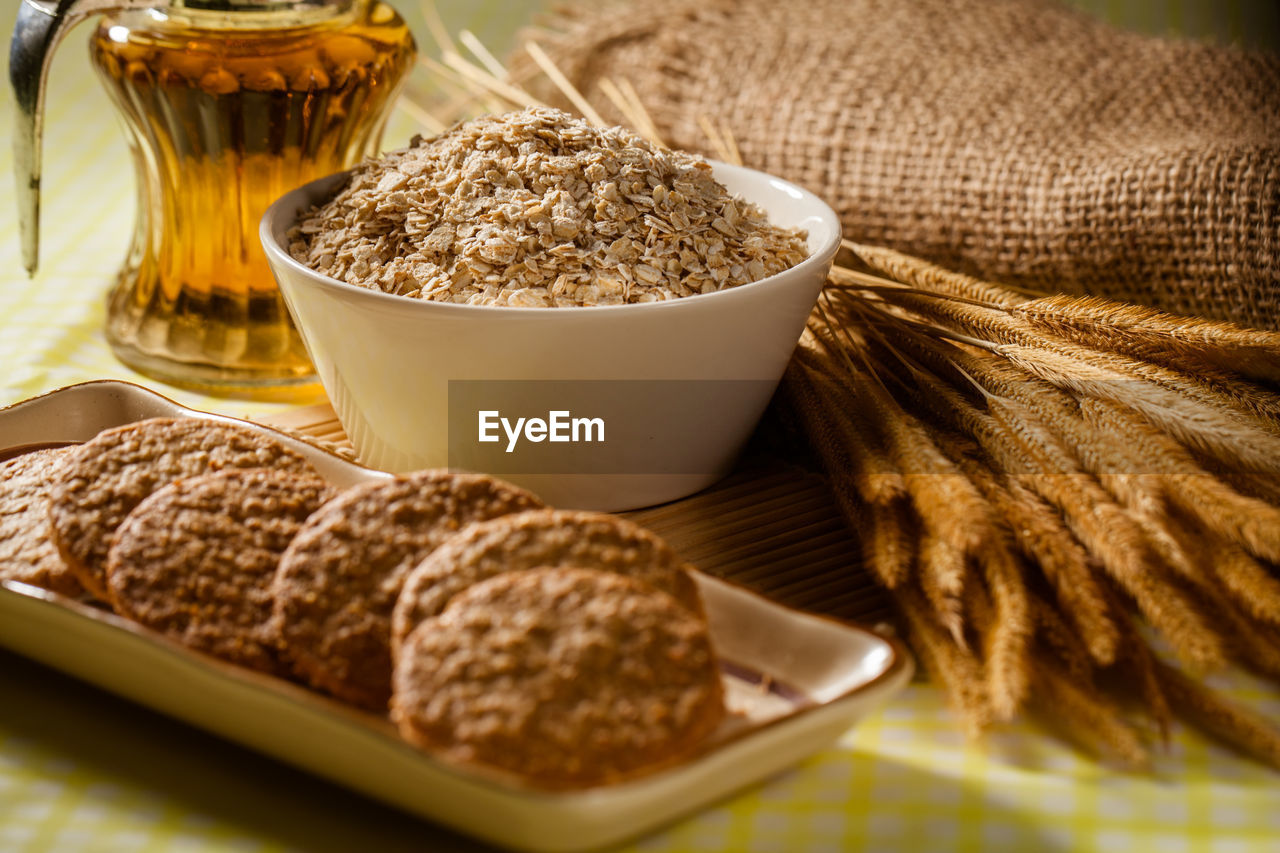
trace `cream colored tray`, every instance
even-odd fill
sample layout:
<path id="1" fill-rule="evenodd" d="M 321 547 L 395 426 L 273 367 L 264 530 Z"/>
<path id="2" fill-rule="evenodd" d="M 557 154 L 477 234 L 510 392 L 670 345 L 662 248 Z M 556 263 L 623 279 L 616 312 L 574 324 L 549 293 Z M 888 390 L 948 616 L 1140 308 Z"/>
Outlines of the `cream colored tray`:
<path id="1" fill-rule="evenodd" d="M 733 584 L 697 574 L 735 719 L 723 727 L 700 755 L 685 764 L 631 782 L 579 792 L 553 793 L 534 791 L 450 766 L 400 740 L 386 718 L 354 710 L 286 681 L 244 670 L 192 651 L 99 608 L 18 583 L 0 581 L 0 645 L 123 696 L 408 811 L 495 843 L 519 849 L 557 851 L 597 848 L 639 835 L 765 778 L 831 743 L 861 717 L 882 704 L 911 677 L 910 658 L 894 642 L 850 625 L 788 609 Z M 0 410 L 0 454 L 22 448 L 85 440 L 103 429 L 152 416 L 219 417 L 185 408 L 137 385 L 107 381 L 74 386 Z M 339 486 L 385 476 L 281 432 L 278 438 L 308 456 L 323 475 Z"/>

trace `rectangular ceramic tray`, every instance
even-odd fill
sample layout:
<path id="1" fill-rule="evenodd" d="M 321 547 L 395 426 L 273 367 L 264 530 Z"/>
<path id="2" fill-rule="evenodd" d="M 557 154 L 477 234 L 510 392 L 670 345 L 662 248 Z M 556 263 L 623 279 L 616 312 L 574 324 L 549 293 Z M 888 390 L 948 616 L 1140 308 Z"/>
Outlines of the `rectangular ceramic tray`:
<path id="1" fill-rule="evenodd" d="M 115 693 L 413 813 L 498 844 L 525 850 L 565 851 L 598 848 L 642 834 L 771 775 L 830 744 L 860 718 L 881 705 L 911 677 L 911 660 L 896 644 L 860 628 L 788 609 L 725 581 L 697 573 L 734 718 L 719 731 L 701 754 L 682 765 L 630 782 L 576 792 L 537 792 L 440 762 L 401 740 L 386 718 L 353 709 L 289 682 L 246 670 L 184 648 L 162 636 L 93 606 L 12 581 L 0 581 L 0 645 Z M 187 409 L 145 388 L 104 380 L 70 387 L 0 410 L 0 455 L 11 455 L 22 448 L 85 440 L 104 429 L 153 416 L 222 417 Z M 309 458 L 324 476 L 340 486 L 390 475 L 366 468 L 283 433 L 267 430 Z"/>

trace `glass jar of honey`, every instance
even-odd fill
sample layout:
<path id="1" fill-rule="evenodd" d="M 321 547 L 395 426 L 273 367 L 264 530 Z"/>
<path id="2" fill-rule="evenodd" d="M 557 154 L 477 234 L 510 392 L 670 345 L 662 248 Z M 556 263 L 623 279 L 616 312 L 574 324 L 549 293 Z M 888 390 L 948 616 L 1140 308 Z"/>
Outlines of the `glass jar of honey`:
<path id="1" fill-rule="evenodd" d="M 393 8 L 379 0 L 163 0 L 138 9 L 135 1 L 102 16 L 91 39 L 91 59 L 123 117 L 137 176 L 137 220 L 132 245 L 108 301 L 106 336 L 117 357 L 138 371 L 173 384 L 214 394 L 281 399 L 298 398 L 315 392 L 314 372 L 269 270 L 257 236 L 259 221 L 269 203 L 298 185 L 348 167 L 376 151 L 392 103 L 413 61 L 416 46 L 406 25 Z"/>

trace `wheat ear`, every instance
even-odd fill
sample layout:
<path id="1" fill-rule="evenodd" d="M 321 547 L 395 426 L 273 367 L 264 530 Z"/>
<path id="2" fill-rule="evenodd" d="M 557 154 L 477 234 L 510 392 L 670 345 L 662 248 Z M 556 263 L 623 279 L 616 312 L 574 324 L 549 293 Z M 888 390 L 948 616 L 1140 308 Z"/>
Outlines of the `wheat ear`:
<path id="1" fill-rule="evenodd" d="M 1049 333 L 1093 348 L 1121 352 L 1139 359 L 1169 365 L 1183 363 L 1187 357 L 1203 360 L 1222 370 L 1268 381 L 1280 381 L 1280 333 L 1247 329 L 1228 323 L 1174 315 L 1152 308 L 1095 297 L 1059 294 L 1024 302 L 1008 307 L 1010 313 Z"/>
<path id="2" fill-rule="evenodd" d="M 1140 769 L 1149 766 L 1149 757 L 1138 735 L 1133 728 L 1123 722 L 1118 709 L 1097 692 L 1084 689 L 1053 665 L 1045 663 L 1035 669 L 1033 694 L 1036 704 L 1047 717 L 1083 748 L 1101 758 L 1111 758 L 1127 768 Z"/>
<path id="3" fill-rule="evenodd" d="M 1262 760 L 1280 770 L 1280 734 L 1269 722 L 1229 701 L 1195 680 L 1162 663 L 1157 663 L 1157 670 L 1161 685 L 1178 714 L 1209 735 L 1251 756 Z"/>

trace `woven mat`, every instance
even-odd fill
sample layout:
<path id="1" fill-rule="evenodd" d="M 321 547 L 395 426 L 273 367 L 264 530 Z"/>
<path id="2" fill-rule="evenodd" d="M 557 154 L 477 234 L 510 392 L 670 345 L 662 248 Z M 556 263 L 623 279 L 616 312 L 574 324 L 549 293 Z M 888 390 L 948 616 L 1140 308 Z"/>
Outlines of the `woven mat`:
<path id="1" fill-rule="evenodd" d="M 721 482 L 691 497 L 656 507 L 621 513 L 665 538 L 685 559 L 705 572 L 739 583 L 789 606 L 870 625 L 893 621 L 890 599 L 861 566 L 858 545 L 840 515 L 822 477 L 769 455 L 745 457 L 734 473 Z M 328 403 L 255 418 L 260 422 L 319 440 L 338 450 L 350 452 L 351 444 Z"/>

